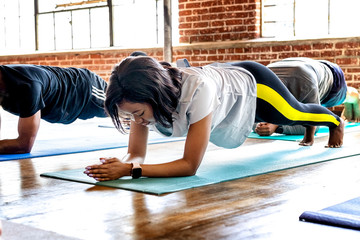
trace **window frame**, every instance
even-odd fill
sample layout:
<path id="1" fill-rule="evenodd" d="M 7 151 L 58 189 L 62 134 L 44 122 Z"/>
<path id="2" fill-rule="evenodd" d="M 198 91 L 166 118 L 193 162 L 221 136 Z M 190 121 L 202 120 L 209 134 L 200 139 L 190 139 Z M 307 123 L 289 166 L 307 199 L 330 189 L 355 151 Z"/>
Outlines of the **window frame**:
<path id="1" fill-rule="evenodd" d="M 24 38 L 19 32 L 12 36 L 17 41 L 27 41 L 28 43 L 20 48 L 20 43 L 5 41 L 5 36 L 0 46 L 4 53 L 11 55 L 16 54 L 55 51 L 90 50 L 94 49 L 118 47 L 125 48 L 150 47 L 160 47 L 164 42 L 164 32 L 160 31 L 163 23 L 162 14 L 162 4 L 164 0 L 153 0 L 154 7 L 149 14 L 153 20 L 147 23 L 153 26 L 151 32 L 152 36 L 151 41 L 146 41 L 144 46 L 140 40 L 145 37 L 140 38 L 135 42 L 131 41 L 132 35 L 125 35 L 121 36 L 114 31 L 115 24 L 128 24 L 126 21 L 122 23 L 116 23 L 115 7 L 119 6 L 119 2 L 112 0 L 89 0 L 89 4 L 80 5 L 81 0 L 77 2 L 65 1 L 56 1 L 48 2 L 39 0 L 25 1 L 27 7 L 31 6 L 30 14 L 27 14 L 24 22 L 15 23 L 15 30 L 24 26 L 27 30 Z M 106 16 L 96 11 L 102 22 L 101 26 L 104 31 L 96 35 L 92 35 L 87 28 L 83 35 L 77 33 L 72 29 L 79 29 L 79 26 L 89 26 L 93 32 L 98 33 L 98 27 L 90 23 L 99 18 L 99 17 L 91 17 L 91 13 L 85 12 L 100 8 L 105 9 Z M 1 26 L 0 32 L 5 32 L 7 28 L 14 29 L 11 25 L 11 19 L 4 14 L 0 14 L 3 19 Z M 132 0 L 125 3 L 124 7 L 128 4 L 143 4 L 139 1 Z M 178 28 L 176 25 L 172 34 L 174 38 L 178 37 Z M 59 30 L 68 37 L 59 40 L 63 35 L 59 36 L 55 33 Z M 0 7 L 5 11 L 14 4 L 9 5 L 4 2 L 4 5 Z M 177 9 L 178 1 L 173 1 L 172 7 Z M 59 17 L 67 21 L 56 21 L 54 16 Z M 23 0 L 17 0 L 16 4 L 21 6 Z M 22 12 L 16 12 L 15 15 L 20 18 Z M 171 18 L 176 20 L 172 22 L 178 23 L 175 18 L 178 18 L 177 14 Z M 121 45 L 119 39 L 125 37 L 125 38 Z M 148 8 L 144 7 L 141 11 L 147 11 Z M 66 13 L 65 16 L 59 16 L 59 14 Z M 180 41 L 175 39 L 172 41 L 177 43 Z M 85 11 L 81 13 L 74 13 L 77 11 Z M 83 22 L 78 16 L 83 16 Z M 138 13 L 136 11 L 133 14 L 135 17 Z M 149 35 L 149 31 L 143 33 Z M 104 23 L 107 23 L 104 30 Z M 49 19 L 44 21 L 41 19 Z M 31 25 L 30 29 L 27 25 Z"/>
<path id="2" fill-rule="evenodd" d="M 339 19 L 336 19 L 336 13 L 333 12 L 337 9 L 332 5 L 336 5 L 336 0 L 326 0 L 327 9 L 323 12 L 324 16 L 326 10 L 326 18 L 327 24 L 322 24 L 328 26 L 321 28 L 319 32 L 315 33 L 310 33 L 304 34 L 304 25 L 300 26 L 299 23 L 303 24 L 300 19 L 304 19 L 304 15 L 303 11 L 299 16 L 297 5 L 302 2 L 299 0 L 279 1 L 273 0 L 266 1 L 266 0 L 261 2 L 261 38 L 286 39 L 302 39 L 323 38 L 327 38 L 350 37 L 360 36 L 360 31 L 356 30 L 344 31 L 340 31 L 334 27 L 339 24 Z M 279 13 L 284 5 L 292 6 L 292 18 L 288 17 L 285 21 L 279 21 L 284 14 L 276 14 L 276 12 Z M 274 17 L 270 18 L 266 15 L 271 15 L 271 11 Z M 325 18 L 321 18 L 323 23 L 325 22 Z M 269 8 L 277 8 L 277 9 L 272 10 Z M 291 26 L 291 31 L 289 26 Z M 319 33 L 321 31 L 324 33 Z M 281 33 L 285 32 L 285 34 Z"/>
<path id="3" fill-rule="evenodd" d="M 70 12 L 71 18 L 71 22 L 72 20 L 72 12 L 77 11 L 85 10 L 89 10 L 89 18 L 91 18 L 91 12 L 90 14 L 91 9 L 108 8 L 109 24 L 109 47 L 113 47 L 113 24 L 112 17 L 113 19 L 112 6 L 112 0 L 107 0 L 106 3 L 108 4 L 101 6 L 96 6 L 84 7 L 68 9 L 67 10 L 49 11 L 39 12 L 39 0 L 34 0 L 34 12 L 35 20 L 34 18 L 35 24 L 35 51 L 39 51 L 39 16 L 42 15 L 48 14 L 52 14 L 54 18 L 56 13 L 61 13 Z M 73 31 L 73 26 L 71 23 L 71 50 L 74 50 Z M 53 35 L 54 41 L 55 41 L 56 34 L 55 27 L 54 25 L 54 37 Z M 90 33 L 90 48 L 88 49 L 91 49 L 91 30 Z M 55 45 L 54 44 L 55 51 L 57 50 Z M 54 24 L 55 26 L 55 21 L 54 19 Z"/>

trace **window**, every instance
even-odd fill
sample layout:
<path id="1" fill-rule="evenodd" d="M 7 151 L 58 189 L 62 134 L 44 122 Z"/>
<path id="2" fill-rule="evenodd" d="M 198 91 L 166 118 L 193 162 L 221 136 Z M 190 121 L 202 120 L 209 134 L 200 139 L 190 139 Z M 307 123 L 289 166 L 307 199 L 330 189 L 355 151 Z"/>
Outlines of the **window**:
<path id="1" fill-rule="evenodd" d="M 158 28 L 163 29 L 163 19 L 158 17 L 162 9 L 161 7 L 162 1 L 136 0 L 137 1 L 129 0 L 119 0 L 114 2 L 114 44 L 118 46 L 130 46 L 128 45 L 140 46 L 143 44 L 149 46 L 158 44 L 159 42 L 157 38 L 160 37 L 159 34 Z"/>
<path id="2" fill-rule="evenodd" d="M 164 42 L 164 23 L 163 0 L 113 0 L 113 24 L 114 46 L 125 47 L 147 47 L 162 46 Z M 179 44 L 178 16 L 178 1 L 172 0 L 172 12 L 173 44 Z"/>
<path id="3" fill-rule="evenodd" d="M 128 48 L 163 46 L 163 31 L 164 27 L 163 16 L 163 0 L 45 0 L 2 0 L 0 4 L 0 37 L 0 49 L 1 53 L 12 53 L 38 50 L 43 51 L 101 48 L 112 47 L 112 46 Z M 179 43 L 178 26 L 178 1 L 172 1 L 173 44 Z"/>
<path id="4" fill-rule="evenodd" d="M 90 48 L 109 47 L 110 45 L 110 35 L 109 12 L 109 8 L 107 0 L 99 0 L 85 1 L 79 0 L 75 1 L 65 0 L 38 0 L 38 12 L 34 14 L 38 15 L 37 23 L 38 50 L 44 51 L 51 50 L 87 49 Z"/>
<path id="5" fill-rule="evenodd" d="M 265 37 L 288 38 L 292 37 L 301 38 L 341 37 L 354 36 L 360 36 L 360 29 L 355 24 L 360 21 L 360 15 L 357 13 L 360 8 L 360 1 L 356 0 L 262 0 L 262 36 Z"/>
<path id="6" fill-rule="evenodd" d="M 24 0 L 2 0 L 0 3 L 0 49 L 2 53 L 10 52 L 15 51 L 20 51 L 25 52 L 30 49 L 34 49 L 35 41 L 35 36 L 34 31 L 35 27 L 34 22 L 34 4 L 32 1 Z"/>

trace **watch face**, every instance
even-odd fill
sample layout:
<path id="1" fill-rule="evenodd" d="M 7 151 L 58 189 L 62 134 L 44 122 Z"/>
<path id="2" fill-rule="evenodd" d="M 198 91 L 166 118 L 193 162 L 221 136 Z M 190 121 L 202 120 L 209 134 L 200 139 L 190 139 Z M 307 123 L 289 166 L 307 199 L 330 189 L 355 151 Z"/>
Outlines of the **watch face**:
<path id="1" fill-rule="evenodd" d="M 132 171 L 132 178 L 137 179 L 135 178 L 140 178 L 142 174 L 142 169 L 140 168 L 133 168 Z"/>

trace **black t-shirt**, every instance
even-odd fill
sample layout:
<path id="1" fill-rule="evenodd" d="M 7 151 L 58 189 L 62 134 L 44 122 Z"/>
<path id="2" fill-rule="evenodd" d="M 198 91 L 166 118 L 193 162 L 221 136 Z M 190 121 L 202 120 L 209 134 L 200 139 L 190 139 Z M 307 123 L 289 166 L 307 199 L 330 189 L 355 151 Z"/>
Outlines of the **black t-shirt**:
<path id="1" fill-rule="evenodd" d="M 3 80 L 5 83 L 7 96 L 3 100 L 1 104 L 4 110 L 14 114 L 23 118 L 33 116 L 37 111 L 41 110 L 41 118 L 52 123 L 70 123 L 76 120 L 91 100 L 92 96 L 92 86 L 102 86 L 105 90 L 106 86 L 106 82 L 98 76 L 87 69 L 73 68 L 64 68 L 47 66 L 29 65 L 4 65 L 0 67 Z"/>

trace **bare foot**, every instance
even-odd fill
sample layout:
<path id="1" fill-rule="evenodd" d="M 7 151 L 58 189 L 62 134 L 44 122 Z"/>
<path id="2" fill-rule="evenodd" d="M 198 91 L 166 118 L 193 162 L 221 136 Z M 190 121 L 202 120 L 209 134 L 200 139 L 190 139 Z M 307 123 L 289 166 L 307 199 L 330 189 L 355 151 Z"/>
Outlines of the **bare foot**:
<path id="1" fill-rule="evenodd" d="M 304 126 L 305 128 L 305 132 L 303 140 L 299 143 L 299 145 L 304 146 L 312 146 L 314 142 L 314 136 L 316 129 L 316 127 L 314 126 Z"/>
<path id="2" fill-rule="evenodd" d="M 343 143 L 344 129 L 345 125 L 343 120 L 340 117 L 340 123 L 337 127 L 330 129 L 329 128 L 330 134 L 328 144 L 328 145 L 324 147 L 332 148 L 339 148 L 341 147 Z"/>

